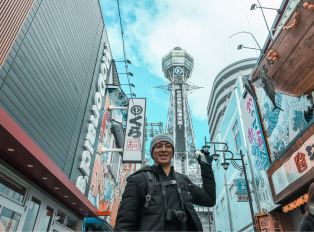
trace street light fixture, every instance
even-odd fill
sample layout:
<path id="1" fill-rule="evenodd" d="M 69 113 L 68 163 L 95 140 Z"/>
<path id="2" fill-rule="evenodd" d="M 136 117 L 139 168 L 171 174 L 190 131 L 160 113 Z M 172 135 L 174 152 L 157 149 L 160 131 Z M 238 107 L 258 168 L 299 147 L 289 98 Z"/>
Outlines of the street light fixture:
<path id="1" fill-rule="evenodd" d="M 128 85 L 135 88 L 135 86 L 132 82 L 131 84 L 119 84 L 122 85 Z"/>
<path id="2" fill-rule="evenodd" d="M 209 153 L 210 146 L 206 145 L 202 147 L 202 148 L 205 153 Z"/>
<path id="3" fill-rule="evenodd" d="M 126 95 L 130 95 L 136 97 L 136 94 L 134 93 L 130 94 L 126 94 Z"/>
<path id="4" fill-rule="evenodd" d="M 224 169 L 227 170 L 230 164 L 231 163 L 224 162 L 222 164 L 221 162 L 221 167 L 222 165 Z"/>
<path id="5" fill-rule="evenodd" d="M 131 61 L 127 59 L 124 61 L 114 61 L 117 62 L 125 62 L 129 64 L 131 64 Z"/>
<path id="6" fill-rule="evenodd" d="M 117 73 L 120 74 L 124 74 L 129 75 L 133 77 L 133 73 L 129 72 L 127 73 Z"/>
<path id="7" fill-rule="evenodd" d="M 256 10 L 258 8 L 268 9 L 275 10 L 279 13 L 281 13 L 281 9 L 269 8 L 265 7 L 261 7 L 256 4 L 252 4 L 250 10 Z"/>
<path id="8" fill-rule="evenodd" d="M 243 31 L 241 32 L 239 32 L 234 34 L 229 37 L 230 38 L 238 34 L 242 33 L 246 33 L 251 35 L 255 41 L 258 46 L 261 53 L 263 53 L 262 49 L 261 48 L 253 34 L 249 32 Z M 243 45 L 239 45 L 238 48 L 238 50 L 244 48 L 244 46 Z"/>
<path id="9" fill-rule="evenodd" d="M 230 160 L 232 165 L 237 169 L 243 171 L 245 178 L 247 189 L 251 214 L 253 227 L 255 232 L 257 231 L 256 227 L 256 223 L 254 213 L 252 202 L 251 193 L 249 185 L 249 182 L 247 178 L 246 169 L 244 161 L 244 155 L 242 154 L 242 150 L 240 150 L 240 159 L 234 158 L 233 159 L 234 155 L 231 151 L 228 150 L 228 146 L 226 143 L 220 142 L 206 142 L 206 137 L 205 140 L 205 145 L 208 144 L 214 144 L 214 147 L 215 153 L 218 152 L 223 152 L 223 161 L 221 164 L 226 171 L 231 163 L 226 162 L 226 161 Z M 223 144 L 225 148 L 226 149 L 220 150 L 215 150 L 215 144 Z M 230 158 L 225 158 L 225 153 L 229 153 L 233 156 Z M 242 162 L 242 166 L 238 165 L 236 162 L 237 160 L 241 160 Z M 215 161 L 218 159 L 214 159 Z"/>
<path id="10" fill-rule="evenodd" d="M 251 10 L 254 10 L 256 8 L 260 8 L 262 12 L 263 17 L 269 33 L 271 41 L 275 40 L 274 39 L 272 32 L 270 30 L 268 25 L 263 11 L 263 7 L 261 7 L 261 5 L 259 1 L 260 0 L 257 0 L 259 5 L 255 4 L 254 3 L 251 7 Z M 265 8 L 268 9 L 274 9 L 272 8 Z M 277 12 L 278 12 L 278 11 L 276 8 Z"/>
<path id="11" fill-rule="evenodd" d="M 238 50 L 244 49 L 243 48 L 257 50 L 261 50 L 259 49 L 247 47 L 244 47 L 244 45 L 240 44 L 237 49 Z"/>

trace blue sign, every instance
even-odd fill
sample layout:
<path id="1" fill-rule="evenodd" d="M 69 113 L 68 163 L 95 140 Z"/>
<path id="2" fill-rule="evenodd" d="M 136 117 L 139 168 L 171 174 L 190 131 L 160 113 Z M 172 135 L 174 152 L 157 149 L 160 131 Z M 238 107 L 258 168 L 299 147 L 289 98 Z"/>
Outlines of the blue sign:
<path id="1" fill-rule="evenodd" d="M 236 187 L 236 194 L 247 194 L 247 188 L 245 179 L 234 179 L 234 183 Z"/>

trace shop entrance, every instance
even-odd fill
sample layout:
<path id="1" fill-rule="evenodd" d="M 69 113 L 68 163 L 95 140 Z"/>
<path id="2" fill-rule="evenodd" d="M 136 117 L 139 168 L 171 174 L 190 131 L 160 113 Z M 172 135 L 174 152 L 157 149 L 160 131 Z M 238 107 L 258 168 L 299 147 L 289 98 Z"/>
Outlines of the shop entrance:
<path id="1" fill-rule="evenodd" d="M 14 232 L 18 231 L 27 232 L 32 231 L 49 232 L 72 231 L 76 230 L 78 219 L 76 217 L 40 192 L 28 184 L 13 175 L 10 171 L 6 171 L 0 164 L 0 231 L 7 231 Z"/>

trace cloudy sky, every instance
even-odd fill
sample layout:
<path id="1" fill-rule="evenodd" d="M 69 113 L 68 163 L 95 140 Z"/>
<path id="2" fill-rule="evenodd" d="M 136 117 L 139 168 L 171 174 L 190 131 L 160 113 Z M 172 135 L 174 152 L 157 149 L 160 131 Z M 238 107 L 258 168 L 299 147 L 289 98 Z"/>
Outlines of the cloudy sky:
<path id="1" fill-rule="evenodd" d="M 250 11 L 250 6 L 258 1 L 254 0 L 162 0 L 120 0 L 120 8 L 125 40 L 127 58 L 133 62 L 128 68 L 134 75 L 130 80 L 136 87 L 132 89 L 137 96 L 147 98 L 147 116 L 148 122 L 163 122 L 166 126 L 167 118 L 167 111 L 170 97 L 154 87 L 163 84 L 166 80 L 162 71 L 161 58 L 178 45 L 194 57 L 194 69 L 190 81 L 203 88 L 190 95 L 189 100 L 197 147 L 202 147 L 205 137 L 209 137 L 206 110 L 213 82 L 218 72 L 231 63 L 245 58 L 259 56 L 258 52 L 249 49 L 237 50 L 237 45 L 242 44 L 248 47 L 257 47 L 252 38 L 249 34 L 241 34 L 228 38 L 239 31 L 250 31 L 256 38 L 261 47 L 264 45 L 268 32 L 260 9 Z M 113 57 L 116 61 L 123 60 L 123 52 L 117 2 L 113 0 L 100 0 Z M 282 2 L 281 0 L 259 0 L 263 7 L 279 8 Z M 270 27 L 276 16 L 277 12 L 273 10 L 264 10 L 267 21 Z M 126 75 L 120 75 L 121 83 L 127 83 Z M 125 72 L 124 65 L 118 66 L 118 72 Z M 124 92 L 129 93 L 128 87 L 125 85 Z"/>

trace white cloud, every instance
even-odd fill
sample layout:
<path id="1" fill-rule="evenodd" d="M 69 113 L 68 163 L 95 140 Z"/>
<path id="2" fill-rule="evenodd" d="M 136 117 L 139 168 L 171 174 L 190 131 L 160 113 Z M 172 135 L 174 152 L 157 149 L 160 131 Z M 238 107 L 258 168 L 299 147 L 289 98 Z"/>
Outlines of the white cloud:
<path id="1" fill-rule="evenodd" d="M 157 96 L 156 91 L 153 87 L 152 89 L 150 89 L 148 90 L 148 94 L 152 99 L 155 102 L 152 104 L 156 105 L 157 104 L 162 106 L 166 108 L 167 110 L 169 106 L 169 100 L 166 101 Z"/>
<path id="2" fill-rule="evenodd" d="M 235 48 L 240 44 L 250 47 L 256 46 L 249 34 L 240 34 L 228 39 L 233 34 L 242 31 L 250 31 L 251 28 L 261 47 L 263 46 L 268 33 L 260 10 L 250 11 L 249 9 L 252 4 L 257 2 L 250 0 L 227 0 L 223 1 L 205 0 L 142 0 L 140 1 L 121 1 L 121 14 L 123 18 L 126 45 L 128 58 L 132 59 L 132 63 L 138 67 L 146 66 L 148 71 L 159 77 L 163 78 L 161 63 L 161 58 L 178 45 L 194 57 L 194 68 L 191 80 L 195 84 L 204 88 L 197 91 L 189 97 L 189 102 L 193 117 L 205 121 L 207 117 L 206 112 L 208 100 L 212 86 L 213 81 L 219 71 L 231 63 L 245 58 L 258 56 L 254 50 L 241 50 L 239 51 Z M 111 47 L 116 57 L 122 57 L 121 48 L 121 37 L 119 24 L 106 25 L 109 34 Z M 260 0 L 263 6 L 278 8 L 282 1 L 270 0 Z M 277 12 L 266 9 L 265 14 L 270 26 L 271 26 Z M 156 100 L 155 90 L 149 90 L 148 92 Z M 106 16 L 114 15 L 111 11 Z M 247 18 L 250 20 L 250 28 Z M 105 0 L 106 3 L 111 1 Z M 110 3 L 108 7 L 112 7 Z"/>

